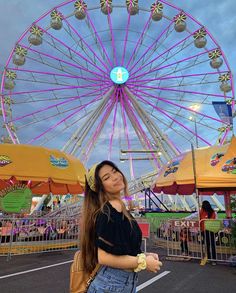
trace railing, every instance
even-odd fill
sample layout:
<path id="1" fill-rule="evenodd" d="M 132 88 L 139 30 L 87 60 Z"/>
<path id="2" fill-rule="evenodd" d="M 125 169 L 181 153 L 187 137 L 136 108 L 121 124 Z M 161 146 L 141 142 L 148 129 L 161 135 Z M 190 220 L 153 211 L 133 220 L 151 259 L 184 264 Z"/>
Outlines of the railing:
<path id="1" fill-rule="evenodd" d="M 0 256 L 5 255 L 9 256 L 17 254 L 27 254 L 67 249 L 73 249 L 78 247 L 78 242 L 79 228 L 78 217 L 74 218 L 61 218 L 57 217 L 48 219 L 47 218 L 7 218 L 0 219 Z"/>
<path id="2" fill-rule="evenodd" d="M 157 230 L 157 246 L 160 242 L 163 247 L 163 241 L 165 242 L 168 256 L 185 258 L 185 259 L 189 258 L 202 259 L 201 264 L 204 265 L 207 261 L 218 262 L 232 262 L 233 257 L 236 253 L 236 244 L 232 234 L 232 229 L 235 224 L 233 220 L 228 219 L 222 220 L 205 220 L 197 221 L 181 219 L 173 219 L 162 222 Z"/>
<path id="3" fill-rule="evenodd" d="M 173 257 L 201 259 L 203 264 L 209 261 L 226 262 L 231 263 L 236 253 L 236 244 L 232 234 L 233 227 L 236 223 L 232 220 L 227 219 L 223 220 L 205 220 L 199 221 L 180 219 L 173 219 L 169 220 L 163 220 L 159 221 L 156 231 L 157 238 L 155 239 L 157 246 L 167 249 L 167 255 Z M 55 251 L 60 250 L 77 249 L 79 244 L 79 217 L 33 218 L 0 218 L 0 256 L 7 256 L 9 258 L 13 255 L 28 254 Z M 138 219 L 139 223 L 142 228 L 148 228 L 148 237 L 145 235 L 149 240 L 149 231 L 153 235 L 152 225 L 147 223 L 149 219 L 142 219 Z"/>

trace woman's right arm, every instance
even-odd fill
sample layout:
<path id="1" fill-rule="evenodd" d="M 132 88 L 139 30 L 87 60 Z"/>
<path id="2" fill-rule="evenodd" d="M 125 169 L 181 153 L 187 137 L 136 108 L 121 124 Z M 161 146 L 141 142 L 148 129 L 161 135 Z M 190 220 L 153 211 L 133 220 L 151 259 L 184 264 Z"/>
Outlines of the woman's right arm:
<path id="1" fill-rule="evenodd" d="M 114 268 L 125 269 L 133 270 L 137 268 L 138 266 L 138 256 L 122 255 L 115 255 L 108 253 L 100 248 L 98 248 L 98 260 L 99 264 L 109 266 Z M 155 259 L 152 255 L 148 255 L 147 257 L 146 255 L 146 266 L 147 264 L 146 270 L 150 271 L 151 272 L 155 272 L 159 271 L 162 264 L 159 260 Z"/>

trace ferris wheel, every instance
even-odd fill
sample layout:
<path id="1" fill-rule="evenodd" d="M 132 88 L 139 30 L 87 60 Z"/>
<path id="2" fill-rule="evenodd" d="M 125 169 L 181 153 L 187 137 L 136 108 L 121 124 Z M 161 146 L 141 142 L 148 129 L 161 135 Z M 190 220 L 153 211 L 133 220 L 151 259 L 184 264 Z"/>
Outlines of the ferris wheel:
<path id="1" fill-rule="evenodd" d="M 86 0 L 68 0 L 48 11 L 39 18 L 20 36 L 6 63 L 1 84 L 1 111 L 4 129 L 3 142 L 22 143 L 55 147 L 77 156 L 86 164 L 108 158 L 117 161 L 129 161 L 132 177 L 140 166 L 142 159 L 142 173 L 158 168 L 168 160 L 189 148 L 190 142 L 196 147 L 207 146 L 217 143 L 223 143 L 232 131 L 232 124 L 215 113 L 213 106 L 213 102 L 225 102 L 234 112 L 234 95 L 233 80 L 230 68 L 224 53 L 209 31 L 190 14 L 164 0 L 157 1 L 119 0 Z"/>

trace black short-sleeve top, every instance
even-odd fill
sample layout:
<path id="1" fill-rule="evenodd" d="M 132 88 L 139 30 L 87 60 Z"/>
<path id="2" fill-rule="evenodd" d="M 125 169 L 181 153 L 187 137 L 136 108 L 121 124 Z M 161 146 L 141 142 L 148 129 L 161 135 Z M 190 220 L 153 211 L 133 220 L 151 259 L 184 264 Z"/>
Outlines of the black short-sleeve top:
<path id="1" fill-rule="evenodd" d="M 109 253 L 116 255 L 128 255 L 135 256 L 141 252 L 142 233 L 135 219 L 131 220 L 132 227 L 128 219 L 122 212 L 118 212 L 108 201 L 104 207 L 103 211 L 102 211 L 97 215 L 95 227 L 96 231 L 96 246 Z"/>

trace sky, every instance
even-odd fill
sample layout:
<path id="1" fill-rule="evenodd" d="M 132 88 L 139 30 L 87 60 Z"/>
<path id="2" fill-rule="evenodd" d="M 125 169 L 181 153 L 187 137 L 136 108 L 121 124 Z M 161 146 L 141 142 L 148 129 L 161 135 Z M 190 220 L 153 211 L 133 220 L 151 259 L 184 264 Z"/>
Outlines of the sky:
<path id="1" fill-rule="evenodd" d="M 236 41 L 236 8 L 234 0 L 226 0 L 222 1 L 218 0 L 170 0 L 169 2 L 180 8 L 181 8 L 190 14 L 209 30 L 220 46 L 226 57 L 230 66 L 234 76 L 236 73 L 236 58 L 235 53 Z M 6 63 L 12 49 L 14 48 L 15 44 L 25 30 L 37 19 L 44 13 L 53 7 L 63 2 L 64 1 L 58 0 L 0 0 L 0 9 L 1 13 L 0 24 L 0 71 L 2 71 Z M 146 0 L 140 0 L 139 3 L 142 4 Z M 155 0 L 147 2 L 151 3 Z"/>

